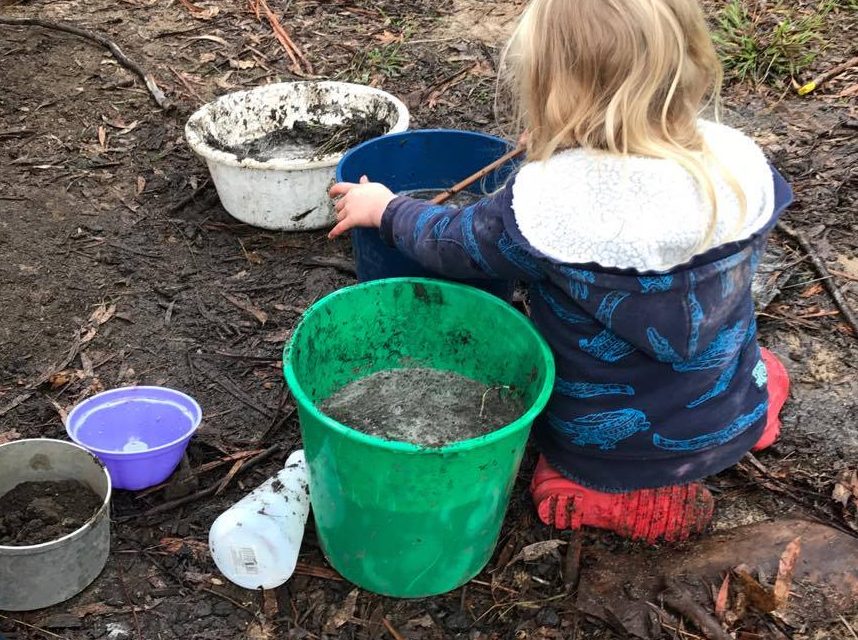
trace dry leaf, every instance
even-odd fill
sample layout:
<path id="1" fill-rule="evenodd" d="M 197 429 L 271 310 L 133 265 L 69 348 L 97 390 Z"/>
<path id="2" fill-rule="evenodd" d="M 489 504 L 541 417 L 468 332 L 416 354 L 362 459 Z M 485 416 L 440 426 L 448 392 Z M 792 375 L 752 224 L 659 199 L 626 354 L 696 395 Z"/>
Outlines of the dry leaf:
<path id="1" fill-rule="evenodd" d="M 226 72 L 223 76 L 216 79 L 215 84 L 220 88 L 226 90 L 230 90 L 234 89 L 237 85 L 230 83 L 229 80 L 234 71 L 232 70 Z"/>
<path id="2" fill-rule="evenodd" d="M 331 633 L 340 628 L 350 621 L 354 616 L 359 593 L 359 589 L 354 589 L 347 595 L 342 604 L 332 616 L 328 620 L 325 626 L 325 631 Z"/>
<path id="3" fill-rule="evenodd" d="M 205 20 L 209 20 L 219 14 L 219 7 L 215 6 L 205 7 L 191 3 L 189 0 L 179 0 L 189 11 L 194 18 Z"/>
<path id="4" fill-rule="evenodd" d="M 402 34 L 395 34 L 385 29 L 382 33 L 374 35 L 373 38 L 386 45 L 395 43 L 399 43 L 403 42 L 404 38 Z"/>
<path id="5" fill-rule="evenodd" d="M 274 637 L 274 632 L 271 627 L 269 622 L 262 620 L 264 621 L 252 621 L 247 627 L 244 634 L 244 638 L 247 640 L 272 640 Z"/>
<path id="6" fill-rule="evenodd" d="M 554 552 L 560 547 L 567 544 L 564 540 L 548 540 L 531 544 L 524 547 L 510 562 L 511 564 L 519 560 L 526 562 L 531 562 L 541 558 L 544 556 Z"/>
<path id="7" fill-rule="evenodd" d="M 230 68 L 240 70 L 244 70 L 253 68 L 256 66 L 256 62 L 253 60 L 240 60 L 230 59 L 229 64 Z"/>
<path id="8" fill-rule="evenodd" d="M 136 195 L 140 195 L 144 191 L 146 184 L 146 179 L 142 176 L 138 176 L 136 180 Z"/>
<path id="9" fill-rule="evenodd" d="M 100 125 L 98 128 L 98 138 L 100 146 L 104 149 L 106 148 L 107 136 L 105 127 Z"/>
<path id="10" fill-rule="evenodd" d="M 715 614 L 718 619 L 722 621 L 724 620 L 727 612 L 730 580 L 730 574 L 727 573 L 718 592 L 715 602 Z"/>
<path id="11" fill-rule="evenodd" d="M 823 289 L 823 285 L 820 283 L 815 283 L 805 289 L 799 296 L 803 298 L 808 298 L 816 295 L 822 293 Z"/>
<path id="12" fill-rule="evenodd" d="M 169 538 L 162 538 L 159 543 L 160 549 L 169 553 L 175 554 L 180 552 L 184 549 L 190 551 L 194 558 L 199 561 L 203 561 L 207 560 L 209 552 L 208 545 L 204 542 L 193 539 Z"/>
<path id="13" fill-rule="evenodd" d="M 212 574 L 208 573 L 202 573 L 189 571 L 185 571 L 183 575 L 183 579 L 189 583 L 198 584 L 208 584 L 212 582 Z"/>
<path id="14" fill-rule="evenodd" d="M 124 122 L 121 118 L 117 117 L 111 119 L 104 115 L 102 115 L 101 118 L 104 123 L 114 128 L 122 130 L 129 126 Z"/>
<path id="15" fill-rule="evenodd" d="M 53 389 L 57 389 L 62 387 L 69 383 L 74 377 L 74 372 L 67 369 L 62 371 L 54 373 L 47 379 Z"/>
<path id="16" fill-rule="evenodd" d="M 229 46 L 229 43 L 224 39 L 220 37 L 212 35 L 205 35 L 189 37 L 188 40 L 204 40 L 214 42 L 221 45 L 225 46 Z"/>
<path id="17" fill-rule="evenodd" d="M 844 507 L 848 505 L 850 499 L 854 498 L 858 501 L 858 470 L 843 469 L 837 477 L 832 494 L 833 499 Z"/>
<path id="18" fill-rule="evenodd" d="M 776 610 L 784 607 L 788 600 L 793 578 L 796 563 L 801 551 L 801 538 L 797 537 L 791 542 L 787 546 L 780 559 L 778 572 L 773 589 L 773 597 Z"/>
<path id="19" fill-rule="evenodd" d="M 267 334 L 263 337 L 263 341 L 267 343 L 281 344 L 287 341 L 291 335 L 292 331 L 290 328 L 284 328 Z"/>
<path id="20" fill-rule="evenodd" d="M 217 54 L 210 52 L 203 52 L 199 57 L 199 62 L 204 64 L 215 61 L 217 58 Z"/>
<path id="21" fill-rule="evenodd" d="M 4 431 L 0 431 L 0 445 L 16 440 L 21 438 L 21 434 L 13 429 L 9 429 Z"/>
<path id="22" fill-rule="evenodd" d="M 94 371 L 93 364 L 91 359 L 84 351 L 79 354 L 82 366 L 82 371 L 83 377 L 90 378 L 94 377 Z"/>
<path id="23" fill-rule="evenodd" d="M 738 578 L 742 592 L 747 598 L 748 603 L 760 612 L 767 613 L 774 611 L 777 607 L 772 592 L 759 583 L 759 581 L 751 575 L 748 565 L 740 565 L 734 569 L 734 575 Z"/>
<path id="24" fill-rule="evenodd" d="M 262 310 L 256 307 L 248 301 L 244 301 L 236 297 L 226 293 L 222 293 L 223 297 L 237 307 L 253 315 L 262 326 L 268 321 L 268 314 Z"/>
<path id="25" fill-rule="evenodd" d="M 102 602 L 96 602 L 94 603 L 84 604 L 73 607 L 69 609 L 69 613 L 78 617 L 81 618 L 91 615 L 95 616 L 99 616 L 111 614 L 115 612 L 116 608 L 108 605 Z"/>
<path id="26" fill-rule="evenodd" d="M 101 326 L 110 320 L 115 315 L 116 309 L 116 304 L 112 304 L 108 305 L 104 304 L 100 304 L 93 312 L 88 320 L 97 326 Z"/>

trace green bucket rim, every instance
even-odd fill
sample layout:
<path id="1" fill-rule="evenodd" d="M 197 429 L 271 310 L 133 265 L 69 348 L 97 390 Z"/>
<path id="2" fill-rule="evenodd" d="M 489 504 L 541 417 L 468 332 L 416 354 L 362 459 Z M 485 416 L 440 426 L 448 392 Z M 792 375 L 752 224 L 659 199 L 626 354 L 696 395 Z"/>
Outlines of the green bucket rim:
<path id="1" fill-rule="evenodd" d="M 444 454 L 464 452 L 504 438 L 510 434 L 528 427 L 544 409 L 553 391 L 555 367 L 553 352 L 543 337 L 527 317 L 495 296 L 473 287 L 438 279 L 404 277 L 375 280 L 342 288 L 318 300 L 306 310 L 283 350 L 283 369 L 287 384 L 296 401 L 297 406 L 309 411 L 314 418 L 341 435 L 361 443 L 395 452 Z M 334 298 L 350 294 L 357 290 L 388 285 L 394 283 L 422 283 L 452 289 L 459 289 L 480 298 L 485 302 L 514 315 L 521 327 L 533 336 L 547 367 L 547 374 L 537 397 L 526 412 L 510 424 L 484 435 L 434 448 L 400 441 L 390 440 L 364 433 L 341 423 L 319 410 L 300 385 L 290 363 L 290 355 L 296 339 L 308 321 Z"/>

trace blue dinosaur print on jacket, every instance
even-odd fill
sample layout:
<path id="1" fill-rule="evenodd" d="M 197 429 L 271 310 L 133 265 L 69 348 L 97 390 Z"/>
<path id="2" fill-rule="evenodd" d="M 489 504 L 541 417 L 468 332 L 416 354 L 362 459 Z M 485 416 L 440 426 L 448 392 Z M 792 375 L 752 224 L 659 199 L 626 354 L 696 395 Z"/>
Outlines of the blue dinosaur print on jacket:
<path id="1" fill-rule="evenodd" d="M 588 324 L 592 322 L 591 318 L 581 314 L 577 314 L 565 308 L 549 293 L 543 284 L 537 284 L 536 289 L 537 293 L 542 297 L 556 316 L 565 322 L 571 324 L 581 324 L 586 323 Z"/>
<path id="2" fill-rule="evenodd" d="M 498 241 L 498 248 L 503 256 L 512 263 L 535 278 L 539 278 L 542 273 L 535 259 L 530 255 L 521 249 L 519 245 L 515 243 L 505 230 L 501 235 Z"/>
<path id="3" fill-rule="evenodd" d="M 565 276 L 568 280 L 569 294 L 572 298 L 581 301 L 588 300 L 590 291 L 588 284 L 594 284 L 596 280 L 595 274 L 590 271 L 568 267 L 559 267 L 559 272 Z"/>
<path id="4" fill-rule="evenodd" d="M 433 237 L 437 240 L 440 239 L 450 223 L 450 217 L 444 216 L 437 221 L 433 227 L 432 232 Z"/>
<path id="5" fill-rule="evenodd" d="M 614 449 L 617 443 L 630 437 L 639 432 L 648 430 L 651 425 L 644 413 L 635 409 L 628 408 L 618 410 L 595 413 L 572 419 L 568 421 L 560 419 L 549 413 L 548 420 L 551 425 L 571 438 L 577 446 L 595 445 L 604 450 Z"/>
<path id="6" fill-rule="evenodd" d="M 632 294 L 620 291 L 611 291 L 603 298 L 596 312 L 596 319 L 608 328 L 612 327 L 612 318 L 618 307 L 623 301 Z"/>
<path id="7" fill-rule="evenodd" d="M 732 256 L 716 261 L 713 265 L 718 273 L 721 286 L 721 297 L 725 298 L 733 294 L 735 290 L 735 269 L 739 266 L 747 259 L 743 251 Z"/>
<path id="8" fill-rule="evenodd" d="M 416 242 L 426 226 L 438 213 L 443 211 L 444 208 L 440 205 L 436 205 L 426 209 L 426 210 L 422 212 L 416 221 L 414 231 L 413 230 L 414 239 Z"/>
<path id="9" fill-rule="evenodd" d="M 767 385 L 768 377 L 768 373 L 767 368 L 763 360 L 759 360 L 752 371 L 752 376 L 757 387 L 761 389 Z"/>
<path id="10" fill-rule="evenodd" d="M 657 359 L 661 362 L 677 362 L 681 360 L 680 356 L 670 344 L 669 340 L 661 335 L 654 327 L 649 327 L 646 332 L 649 343 Z"/>
<path id="11" fill-rule="evenodd" d="M 689 280 L 690 289 L 687 300 L 690 316 L 690 329 L 688 347 L 688 354 L 694 354 L 697 352 L 700 334 L 700 326 L 704 317 L 704 311 L 695 293 L 696 281 L 696 277 L 692 271 L 688 276 Z"/>
<path id="12" fill-rule="evenodd" d="M 583 351 L 600 360 L 607 362 L 616 362 L 626 357 L 635 351 L 635 347 L 618 336 L 609 329 L 605 329 L 591 339 L 583 338 L 578 342 L 579 346 Z"/>
<path id="13" fill-rule="evenodd" d="M 652 293 L 665 292 L 670 290 L 673 284 L 673 276 L 669 275 L 664 275 L 660 276 L 642 276 L 637 278 L 641 287 L 641 292 L 645 294 Z"/>
<path id="14" fill-rule="evenodd" d="M 739 416 L 726 427 L 712 433 L 684 440 L 670 439 L 657 434 L 653 434 L 653 444 L 658 448 L 671 451 L 695 451 L 708 448 L 728 442 L 750 427 L 766 415 L 769 401 L 764 401 L 755 407 L 753 411 Z"/>
<path id="15" fill-rule="evenodd" d="M 689 360 L 673 364 L 673 369 L 678 372 L 686 372 L 699 371 L 727 366 L 732 361 L 745 339 L 747 326 L 743 326 L 745 321 L 740 320 L 734 326 L 722 328 L 707 348 L 695 357 Z"/>
<path id="16" fill-rule="evenodd" d="M 469 255 L 480 268 L 487 274 L 492 277 L 496 277 L 496 273 L 486 261 L 481 251 L 479 242 L 477 241 L 476 232 L 474 226 L 474 216 L 480 203 L 462 209 L 462 225 L 464 245 Z"/>
<path id="17" fill-rule="evenodd" d="M 726 391 L 729 387 L 738 369 L 740 363 L 739 358 L 736 358 L 735 363 L 727 368 L 720 374 L 712 388 L 695 400 L 686 405 L 687 408 L 694 408 L 718 396 Z"/>
<path id="18" fill-rule="evenodd" d="M 559 378 L 556 379 L 554 388 L 557 392 L 569 397 L 583 399 L 607 395 L 622 395 L 631 396 L 635 395 L 635 391 L 632 386 L 625 384 L 606 384 L 583 382 L 572 382 Z"/>

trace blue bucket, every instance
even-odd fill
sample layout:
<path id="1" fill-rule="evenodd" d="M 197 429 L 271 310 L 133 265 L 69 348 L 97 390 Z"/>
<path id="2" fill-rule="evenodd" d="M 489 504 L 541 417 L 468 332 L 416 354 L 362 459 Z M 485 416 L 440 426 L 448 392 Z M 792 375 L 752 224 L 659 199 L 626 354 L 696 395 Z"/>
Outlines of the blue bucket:
<path id="1" fill-rule="evenodd" d="M 367 175 L 371 181 L 382 183 L 395 192 L 429 189 L 447 189 L 496 160 L 511 149 L 511 144 L 500 138 L 480 133 L 454 130 L 435 129 L 431 130 L 414 130 L 388 135 L 368 141 L 352 149 L 343 156 L 336 170 L 337 181 L 358 182 L 362 175 Z M 353 229 L 351 233 L 358 280 L 362 282 L 393 277 L 417 277 L 444 278 L 438 274 L 427 270 L 381 240 L 377 229 Z M 511 160 L 472 186 L 469 191 L 479 194 L 488 194 L 502 186 L 517 165 L 516 160 Z M 510 301 L 515 283 L 494 280 L 459 280 Z"/>

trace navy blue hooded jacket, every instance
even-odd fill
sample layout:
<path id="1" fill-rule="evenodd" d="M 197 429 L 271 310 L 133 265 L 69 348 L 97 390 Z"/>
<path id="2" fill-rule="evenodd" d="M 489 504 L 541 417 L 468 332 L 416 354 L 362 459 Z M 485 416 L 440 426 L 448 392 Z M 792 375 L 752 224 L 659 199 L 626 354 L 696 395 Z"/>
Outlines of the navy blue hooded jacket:
<path id="1" fill-rule="evenodd" d="M 616 492 L 686 483 L 714 474 L 736 463 L 757 442 L 765 425 L 768 400 L 765 369 L 758 347 L 750 282 L 777 218 L 792 200 L 791 189 L 774 169 L 775 211 L 764 227 L 745 240 L 718 246 L 667 272 L 651 273 L 601 267 L 595 264 L 563 264 L 541 253 L 522 236 L 512 211 L 513 180 L 499 192 L 463 209 L 441 206 L 399 196 L 384 211 L 380 232 L 385 240 L 427 268 L 452 278 L 494 278 L 523 281 L 529 285 L 532 319 L 553 350 L 557 366 L 556 388 L 547 408 L 534 425 L 535 445 L 554 467 L 576 482 L 599 490 Z"/>

